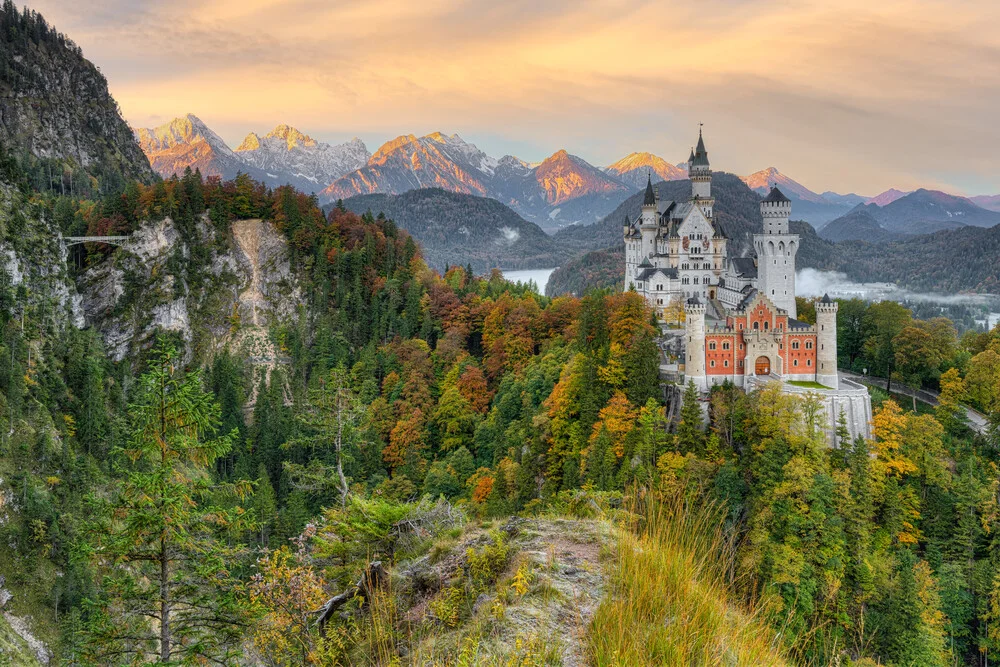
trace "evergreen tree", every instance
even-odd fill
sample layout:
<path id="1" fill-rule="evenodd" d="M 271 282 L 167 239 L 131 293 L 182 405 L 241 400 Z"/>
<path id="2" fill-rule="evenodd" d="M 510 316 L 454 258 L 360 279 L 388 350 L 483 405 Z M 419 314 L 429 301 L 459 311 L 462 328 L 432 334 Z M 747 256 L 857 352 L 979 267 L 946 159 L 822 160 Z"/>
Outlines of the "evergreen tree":
<path id="1" fill-rule="evenodd" d="M 186 373 L 179 367 L 176 351 L 161 341 L 151 360 L 149 371 L 141 377 L 136 401 L 130 407 L 132 431 L 128 444 L 114 452 L 122 480 L 118 493 L 108 502 L 95 499 L 98 521 L 92 528 L 93 541 L 84 549 L 105 573 L 100 598 L 91 601 L 86 649 L 93 659 L 104 664 L 145 661 L 155 656 L 158 662 L 226 661 L 240 651 L 242 605 L 230 568 L 238 550 L 216 539 L 217 532 L 249 526 L 240 508 L 225 509 L 211 503 L 223 490 L 243 494 L 248 487 L 213 488 L 209 471 L 216 460 L 228 452 L 233 434 L 212 438 L 220 422 L 220 411 L 211 394 L 204 392 L 198 372 Z"/>
<path id="2" fill-rule="evenodd" d="M 677 427 L 676 440 L 678 450 L 683 453 L 699 453 L 703 451 L 705 442 L 705 434 L 701 407 L 699 399 L 699 394 L 693 382 L 689 381 L 683 395 L 680 419 Z"/>

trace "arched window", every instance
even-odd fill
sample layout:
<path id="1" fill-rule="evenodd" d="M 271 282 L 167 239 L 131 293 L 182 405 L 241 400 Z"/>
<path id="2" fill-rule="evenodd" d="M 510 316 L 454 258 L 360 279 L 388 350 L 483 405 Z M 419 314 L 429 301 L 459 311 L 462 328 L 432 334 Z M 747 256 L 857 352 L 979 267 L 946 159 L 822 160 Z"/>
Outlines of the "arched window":
<path id="1" fill-rule="evenodd" d="M 806 341 L 805 347 L 807 348 L 805 349 L 811 349 L 813 348 L 813 344 L 812 341 Z"/>
<path id="2" fill-rule="evenodd" d="M 755 322 L 757 321 L 753 322 L 753 328 L 754 330 L 758 330 L 759 328 L 759 322 Z"/>
<path id="3" fill-rule="evenodd" d="M 764 330 L 768 330 L 769 328 L 769 322 L 765 321 L 764 324 Z"/>
<path id="4" fill-rule="evenodd" d="M 798 366 L 798 359 L 794 359 L 793 362 L 793 366 Z"/>
<path id="5" fill-rule="evenodd" d="M 793 350 L 798 350 L 800 345 L 798 341 L 793 341 L 791 346 Z"/>

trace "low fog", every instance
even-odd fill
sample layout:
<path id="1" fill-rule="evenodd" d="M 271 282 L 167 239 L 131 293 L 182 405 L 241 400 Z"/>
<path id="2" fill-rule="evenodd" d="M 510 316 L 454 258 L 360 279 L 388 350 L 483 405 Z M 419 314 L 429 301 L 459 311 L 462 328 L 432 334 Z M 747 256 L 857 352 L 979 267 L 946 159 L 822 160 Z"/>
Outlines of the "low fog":
<path id="1" fill-rule="evenodd" d="M 826 294 L 834 298 L 859 298 L 871 301 L 890 300 L 900 302 L 911 302 L 958 305 L 996 306 L 1000 298 L 993 295 L 953 295 L 915 292 L 899 287 L 893 283 L 860 283 L 850 280 L 844 273 L 831 271 L 821 271 L 813 269 L 803 269 L 796 273 L 796 291 L 798 295 L 806 297 L 819 297 Z"/>

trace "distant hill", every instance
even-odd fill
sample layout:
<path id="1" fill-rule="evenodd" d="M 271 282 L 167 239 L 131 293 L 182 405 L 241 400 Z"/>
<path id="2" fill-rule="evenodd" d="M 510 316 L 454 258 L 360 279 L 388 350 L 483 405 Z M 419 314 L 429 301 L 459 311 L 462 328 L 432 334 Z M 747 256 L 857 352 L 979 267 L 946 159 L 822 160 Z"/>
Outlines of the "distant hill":
<path id="1" fill-rule="evenodd" d="M 836 242 L 850 240 L 863 240 L 871 242 L 879 242 L 897 239 L 902 235 L 885 230 L 868 209 L 870 207 L 860 206 L 858 208 L 826 225 L 819 231 L 819 235 L 825 239 Z"/>
<path id="2" fill-rule="evenodd" d="M 986 195 L 974 196 L 969 198 L 972 202 L 979 206 L 988 210 L 1000 212 L 1000 194 L 995 195 Z"/>
<path id="3" fill-rule="evenodd" d="M 556 265 L 567 256 L 550 237 L 536 225 L 523 219 L 510 209 L 493 199 L 446 191 L 440 188 L 425 188 L 409 191 L 399 195 L 372 194 L 353 197 L 343 200 L 343 205 L 348 209 L 361 214 L 370 211 L 376 215 L 382 213 L 411 234 L 421 245 L 423 255 L 430 266 L 442 271 L 445 265 L 470 264 L 480 273 L 496 268 L 514 269 L 548 268 Z"/>
<path id="4" fill-rule="evenodd" d="M 7 1 L 0 9 L 0 142 L 7 152 L 15 156 L 38 189 L 70 193 L 90 190 L 89 176 L 97 180 L 99 189 L 111 190 L 132 179 L 150 183 L 156 178 L 108 90 L 106 79 L 71 40 L 49 26 L 42 16 L 25 8 L 23 12 Z"/>
<path id="5" fill-rule="evenodd" d="M 645 152 L 632 153 L 605 168 L 605 172 L 613 176 L 622 182 L 636 190 L 644 188 L 648 175 L 654 182 L 661 181 L 684 180 L 688 178 L 686 166 L 676 166 L 651 153 Z"/>
<path id="6" fill-rule="evenodd" d="M 1000 212 L 991 211 L 978 206 L 969 199 L 931 190 L 921 189 L 879 205 L 873 203 L 860 205 L 846 215 L 831 222 L 821 230 L 821 235 L 832 240 L 859 240 L 878 241 L 908 235 L 919 235 L 966 226 L 991 227 L 1000 224 Z"/>
<path id="7" fill-rule="evenodd" d="M 547 229 L 554 229 L 577 222 L 595 222 L 608 213 L 632 192 L 633 188 L 578 157 L 562 149 L 534 167 L 512 156 L 495 159 L 456 135 L 434 133 L 421 137 L 404 135 L 384 144 L 370 158 L 367 165 L 336 180 L 321 192 L 322 201 L 333 201 L 361 194 L 399 194 L 419 188 L 437 187 L 453 192 L 491 197 L 510 207 L 523 217 Z"/>
<path id="8" fill-rule="evenodd" d="M 872 243 L 861 241 L 851 241 L 837 244 L 837 267 L 855 281 L 892 281 L 910 289 L 946 293 L 967 292 L 971 291 L 1000 293 L 1000 262 L 995 258 L 1000 257 L 1000 225 L 989 228 L 966 226 L 957 229 L 910 237 L 884 243 Z"/>

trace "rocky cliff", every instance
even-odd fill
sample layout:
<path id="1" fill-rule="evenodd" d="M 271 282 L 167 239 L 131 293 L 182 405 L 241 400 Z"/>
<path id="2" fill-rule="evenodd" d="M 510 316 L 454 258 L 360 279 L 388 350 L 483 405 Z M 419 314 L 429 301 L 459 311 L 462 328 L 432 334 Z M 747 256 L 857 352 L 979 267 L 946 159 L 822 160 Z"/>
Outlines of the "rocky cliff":
<path id="1" fill-rule="evenodd" d="M 78 285 L 84 322 L 99 329 L 110 357 L 119 362 L 147 346 L 158 332 L 173 332 L 183 340 L 191 356 L 203 361 L 228 342 L 235 342 L 247 354 L 269 365 L 277 355 L 267 341 L 267 328 L 275 322 L 292 320 L 301 301 L 300 291 L 289 262 L 287 244 L 270 223 L 254 220 L 238 221 L 232 224 L 231 236 L 219 235 L 205 217 L 197 224 L 197 239 L 183 239 L 170 218 L 143 224 L 124 247 L 81 275 Z"/>
<path id="2" fill-rule="evenodd" d="M 108 90 L 106 79 L 73 42 L 53 29 L 35 12 L 19 12 L 12 3 L 5 3 L 0 11 L 0 142 L 25 162 L 26 156 L 58 162 L 35 167 L 34 185 L 42 189 L 53 189 L 67 192 L 83 183 L 77 170 L 112 186 L 130 178 L 150 183 L 155 176 Z"/>

